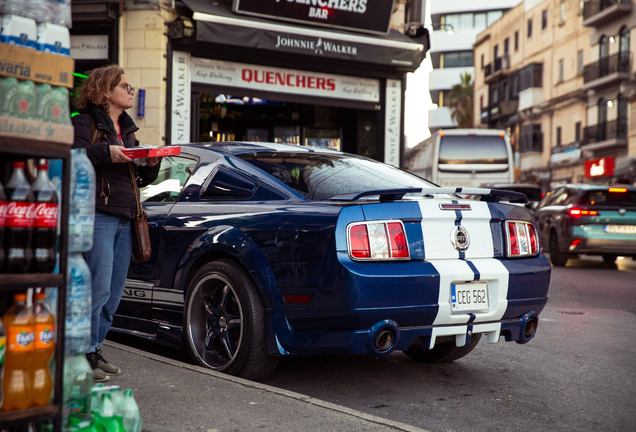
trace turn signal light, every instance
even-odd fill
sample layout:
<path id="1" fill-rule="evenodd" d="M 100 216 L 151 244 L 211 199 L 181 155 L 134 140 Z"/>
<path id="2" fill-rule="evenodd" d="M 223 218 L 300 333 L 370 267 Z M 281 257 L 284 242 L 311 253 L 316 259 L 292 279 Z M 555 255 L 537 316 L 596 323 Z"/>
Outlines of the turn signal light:
<path id="1" fill-rule="evenodd" d="M 401 221 L 375 221 L 352 224 L 348 228 L 348 247 L 350 257 L 355 260 L 409 260 L 410 256 L 407 237 L 405 233 L 404 227 Z"/>
<path id="2" fill-rule="evenodd" d="M 597 216 L 598 212 L 594 210 L 583 210 L 576 208 L 571 208 L 569 211 L 569 215 L 576 217 L 585 216 Z"/>
<path id="3" fill-rule="evenodd" d="M 524 221 L 506 221 L 505 225 L 508 242 L 508 246 L 507 251 L 508 257 L 532 256 L 537 254 L 539 250 L 539 241 L 536 229 L 532 223 Z"/>

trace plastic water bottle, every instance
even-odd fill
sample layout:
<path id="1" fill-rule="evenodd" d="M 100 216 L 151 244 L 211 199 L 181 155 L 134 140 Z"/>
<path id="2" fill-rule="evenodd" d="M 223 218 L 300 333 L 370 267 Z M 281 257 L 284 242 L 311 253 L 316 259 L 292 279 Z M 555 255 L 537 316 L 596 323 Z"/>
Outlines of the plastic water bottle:
<path id="1" fill-rule="evenodd" d="M 37 50 L 45 52 L 70 57 L 70 37 L 69 30 L 67 27 L 47 22 L 43 22 L 37 25 Z"/>
<path id="2" fill-rule="evenodd" d="M 89 268 L 80 253 L 69 253 L 68 260 L 68 272 L 66 312 L 65 327 L 66 334 L 65 341 L 65 354 L 80 353 L 84 354 L 90 346 L 91 322 L 91 313 L 92 309 L 91 304 L 91 276 Z"/>
<path id="3" fill-rule="evenodd" d="M 117 415 L 115 411 L 115 407 L 111 399 L 111 394 L 106 392 L 102 396 L 100 405 L 98 410 L 93 410 L 93 414 L 99 418 L 107 431 L 112 432 L 130 432 L 123 426 L 123 419 L 121 415 Z"/>
<path id="4" fill-rule="evenodd" d="M 2 382 L 1 382 L 3 375 L 4 364 L 5 360 L 6 346 L 6 330 L 1 319 L 0 321 L 0 407 L 2 406 L 3 400 Z"/>
<path id="5" fill-rule="evenodd" d="M 68 28 L 72 28 L 71 0 L 58 0 L 57 3 L 58 3 L 56 12 L 55 13 L 54 24 L 67 27 Z"/>
<path id="6" fill-rule="evenodd" d="M 69 417 L 78 417 L 90 415 L 91 411 L 91 393 L 94 380 L 94 376 L 91 368 L 83 352 L 79 353 L 66 354 L 64 362 L 63 409 L 64 425 L 68 425 Z"/>
<path id="7" fill-rule="evenodd" d="M 13 12 L 11 14 L 4 12 L 8 15 L 3 15 L 1 20 L 2 30 L 0 34 L 0 42 L 21 46 L 32 49 L 37 49 L 37 27 L 34 19 L 18 15 L 21 13 Z M 23 0 L 17 0 L 21 4 L 14 7 L 15 3 L 11 0 L 4 6 L 4 9 L 17 7 L 21 8 L 25 6 Z"/>
<path id="8" fill-rule="evenodd" d="M 124 427 L 127 432 L 141 432 L 141 419 L 140 410 L 138 405 L 134 398 L 132 389 L 126 389 L 122 399 L 117 406 L 116 413 L 122 415 Z"/>
<path id="9" fill-rule="evenodd" d="M 86 150 L 82 148 L 71 150 L 72 169 L 70 209 L 69 230 L 69 251 L 74 252 L 84 252 L 88 251 L 92 248 L 95 211 L 95 172 L 91 162 L 86 155 Z"/>

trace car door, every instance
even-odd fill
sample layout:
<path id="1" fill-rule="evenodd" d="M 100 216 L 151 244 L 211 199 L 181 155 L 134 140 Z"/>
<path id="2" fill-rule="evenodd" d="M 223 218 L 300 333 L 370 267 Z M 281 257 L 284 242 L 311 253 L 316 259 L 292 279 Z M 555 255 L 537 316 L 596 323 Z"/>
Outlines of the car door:
<path id="1" fill-rule="evenodd" d="M 152 252 L 150 258 L 142 263 L 131 263 L 129 267 L 126 285 L 118 310 L 119 314 L 140 318 L 150 318 L 153 294 L 153 289 L 160 277 L 161 269 L 161 260 L 165 250 L 165 246 L 163 240 L 165 236 L 164 224 L 172 207 L 177 202 L 186 183 L 197 165 L 197 159 L 187 155 L 163 157 L 159 174 L 154 182 L 140 190 L 140 197 L 144 210 L 148 216 L 148 225 Z"/>

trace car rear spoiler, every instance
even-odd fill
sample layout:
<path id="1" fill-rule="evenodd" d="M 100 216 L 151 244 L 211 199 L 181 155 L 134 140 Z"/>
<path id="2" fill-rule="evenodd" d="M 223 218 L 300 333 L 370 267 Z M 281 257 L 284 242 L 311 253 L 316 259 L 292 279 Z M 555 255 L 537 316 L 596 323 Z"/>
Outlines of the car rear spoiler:
<path id="1" fill-rule="evenodd" d="M 481 196 L 480 200 L 488 202 L 498 202 L 505 199 L 512 203 L 518 203 L 527 204 L 528 200 L 525 194 L 517 192 L 496 189 L 472 188 L 434 187 L 436 188 L 408 188 L 396 189 L 372 190 L 349 194 L 336 195 L 329 200 L 334 201 L 356 201 L 361 198 L 367 196 L 379 195 L 381 202 L 401 200 L 405 194 L 440 195 L 474 195 Z"/>

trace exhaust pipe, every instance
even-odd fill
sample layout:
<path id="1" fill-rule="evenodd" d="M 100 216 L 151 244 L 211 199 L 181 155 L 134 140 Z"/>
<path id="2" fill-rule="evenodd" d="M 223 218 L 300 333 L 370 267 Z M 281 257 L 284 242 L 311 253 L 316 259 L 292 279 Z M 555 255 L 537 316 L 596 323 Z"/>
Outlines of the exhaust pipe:
<path id="1" fill-rule="evenodd" d="M 384 329 L 377 332 L 374 338 L 374 347 L 378 352 L 382 353 L 389 350 L 393 346 L 395 339 L 394 333 L 388 329 Z"/>
<path id="2" fill-rule="evenodd" d="M 538 315 L 533 311 L 526 314 L 521 318 L 519 340 L 517 340 L 517 343 L 524 344 L 528 342 L 535 336 L 538 325 Z"/>
<path id="3" fill-rule="evenodd" d="M 397 346 L 400 332 L 397 323 L 391 320 L 385 320 L 377 323 L 368 329 L 367 344 L 367 353 L 372 356 L 377 357 L 383 356 L 391 352 Z"/>

